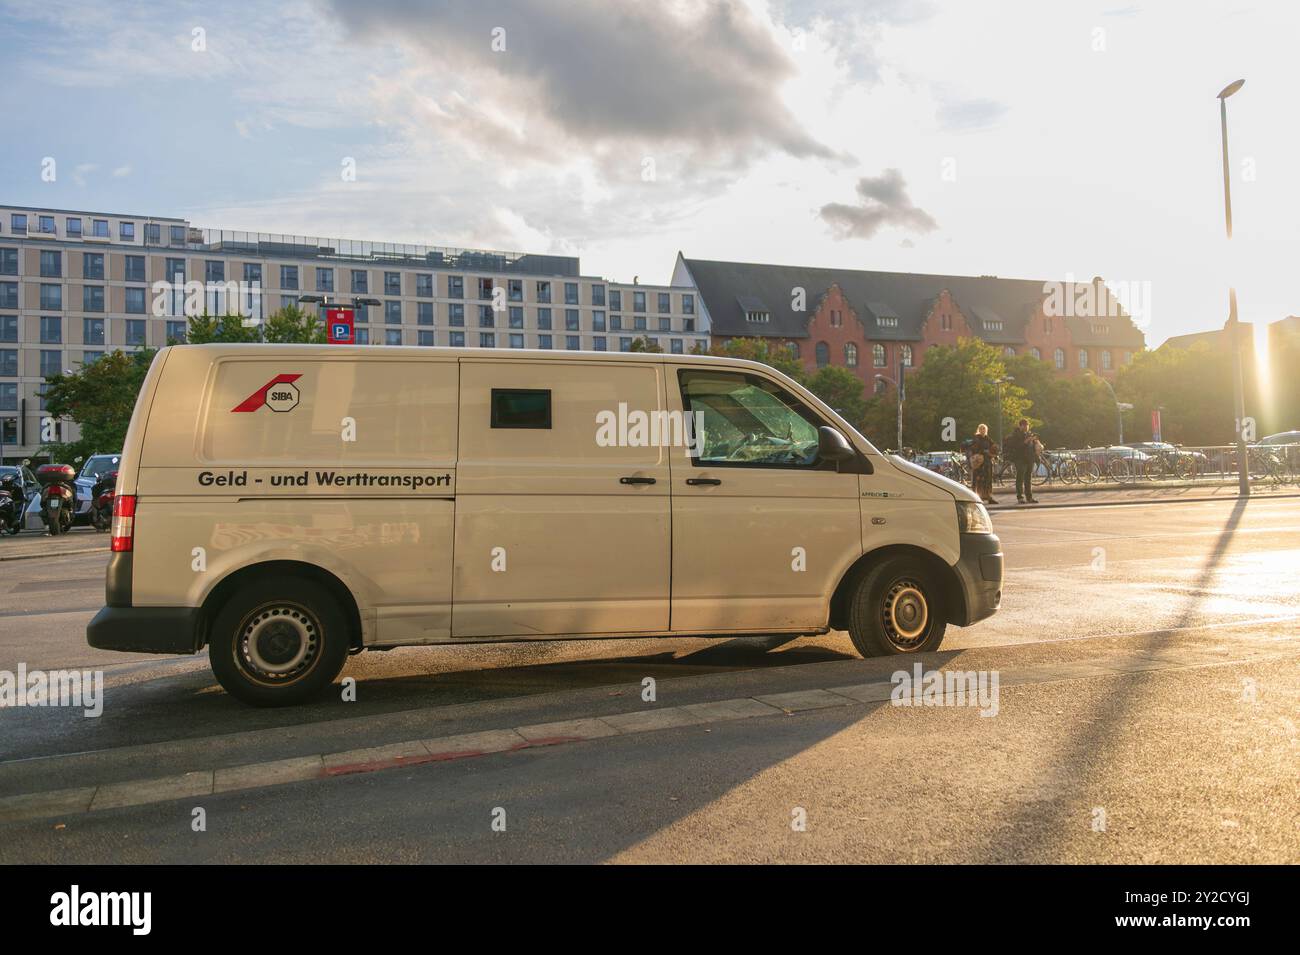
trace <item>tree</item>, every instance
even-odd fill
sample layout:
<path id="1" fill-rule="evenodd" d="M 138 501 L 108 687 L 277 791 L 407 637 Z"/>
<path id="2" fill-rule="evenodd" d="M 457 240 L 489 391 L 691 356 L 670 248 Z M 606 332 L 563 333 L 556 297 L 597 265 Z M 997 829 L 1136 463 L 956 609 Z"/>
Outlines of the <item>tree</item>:
<path id="1" fill-rule="evenodd" d="M 1007 372 L 1016 379 L 1016 385 L 1024 389 L 1032 403 L 1031 425 L 1048 448 L 1078 448 L 1115 443 L 1117 439 L 1116 408 L 1110 391 L 1100 379 L 1092 375 L 1062 376 L 1052 363 L 1025 354 L 1003 359 Z M 1130 425 L 1126 419 L 1126 433 Z"/>
<path id="2" fill-rule="evenodd" d="M 1235 441 L 1233 405 L 1233 368 L 1231 351 L 1201 342 L 1187 348 L 1167 347 L 1135 354 L 1132 363 L 1121 368 L 1115 388 L 1122 400 L 1133 403 L 1137 412 L 1131 435 L 1126 432 L 1126 439 L 1147 440 L 1151 438 L 1150 409 L 1162 408 L 1162 437 L 1168 441 L 1193 445 L 1229 444 Z M 1253 374 L 1247 374 L 1247 394 L 1251 395 Z"/>
<path id="3" fill-rule="evenodd" d="M 640 353 L 663 353 L 662 347 L 652 342 L 645 336 L 639 336 L 631 342 L 629 351 Z"/>
<path id="4" fill-rule="evenodd" d="M 323 344 L 328 341 L 326 330 L 315 317 L 295 304 L 289 304 L 272 314 L 264 323 L 247 323 L 246 317 L 236 314 L 214 316 L 204 313 L 189 320 L 186 340 L 189 344 L 224 343 L 253 343 L 257 342 Z"/>
<path id="5" fill-rule="evenodd" d="M 863 381 L 846 368 L 827 365 L 818 370 L 805 384 L 809 391 L 821 399 L 856 428 L 861 429 L 866 410 Z"/>
<path id="6" fill-rule="evenodd" d="M 716 343 L 706 352 L 714 356 L 743 359 L 760 362 L 776 369 L 794 380 L 805 383 L 805 371 L 801 362 L 784 346 L 774 346 L 765 339 L 754 337 L 750 338 L 733 338 L 721 343 Z"/>
<path id="7" fill-rule="evenodd" d="M 921 449 L 955 449 L 961 441 L 973 434 L 978 423 L 988 423 L 990 435 L 996 440 L 998 413 L 998 387 L 991 382 L 1006 375 L 1006 365 L 998 349 L 978 339 L 963 339 L 955 346 L 937 346 L 927 349 L 923 366 L 909 375 L 905 381 L 904 444 Z M 1021 416 L 1027 417 L 1032 403 L 1019 382 L 1003 384 L 1001 409 L 1005 434 Z"/>
<path id="8" fill-rule="evenodd" d="M 80 428 L 81 436 L 77 441 L 66 443 L 46 443 L 41 448 L 54 460 L 69 462 L 79 456 L 84 458 L 94 453 L 122 450 L 135 401 L 156 351 L 144 349 L 130 353 L 115 350 L 69 374 L 46 376 L 43 395 L 47 413 L 55 418 L 70 417 Z"/>

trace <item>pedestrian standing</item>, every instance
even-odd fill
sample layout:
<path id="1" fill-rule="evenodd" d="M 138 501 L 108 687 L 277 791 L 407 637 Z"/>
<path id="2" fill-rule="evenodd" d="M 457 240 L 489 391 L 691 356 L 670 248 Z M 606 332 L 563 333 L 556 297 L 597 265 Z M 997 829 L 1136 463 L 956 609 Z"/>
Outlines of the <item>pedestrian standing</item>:
<path id="1" fill-rule="evenodd" d="M 993 461 L 997 456 L 999 449 L 989 436 L 987 424 L 982 423 L 977 426 L 976 432 L 969 445 L 969 451 L 972 477 L 972 488 L 985 504 L 996 504 L 997 502 L 992 496 Z"/>
<path id="2" fill-rule="evenodd" d="M 1006 442 L 1006 454 L 1015 466 L 1017 503 L 1039 503 L 1033 496 L 1031 479 L 1039 462 L 1041 445 L 1037 435 L 1029 429 L 1028 419 L 1022 418 Z"/>

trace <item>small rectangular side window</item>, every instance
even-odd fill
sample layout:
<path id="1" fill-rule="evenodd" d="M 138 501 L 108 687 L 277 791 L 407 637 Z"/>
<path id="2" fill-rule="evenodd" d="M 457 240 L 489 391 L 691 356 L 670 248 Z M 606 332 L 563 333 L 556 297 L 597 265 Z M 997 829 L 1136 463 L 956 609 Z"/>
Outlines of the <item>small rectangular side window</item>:
<path id="1" fill-rule="evenodd" d="M 491 389 L 491 429 L 552 429 L 551 393 L 550 389 Z"/>

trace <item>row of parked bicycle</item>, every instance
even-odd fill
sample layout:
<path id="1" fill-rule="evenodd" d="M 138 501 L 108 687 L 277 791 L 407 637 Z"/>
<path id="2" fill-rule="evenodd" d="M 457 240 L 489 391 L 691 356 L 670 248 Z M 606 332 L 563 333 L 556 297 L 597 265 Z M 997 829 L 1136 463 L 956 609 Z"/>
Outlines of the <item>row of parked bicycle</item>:
<path id="1" fill-rule="evenodd" d="M 1036 464 L 1032 479 L 1034 486 L 1056 483 L 1068 485 L 1091 485 L 1104 480 L 1122 485 L 1141 482 L 1210 480 L 1235 478 L 1238 473 L 1237 446 L 1186 447 L 1163 442 L 1137 442 L 1128 444 L 1072 450 L 1045 450 Z M 1269 436 L 1247 447 L 1248 473 L 1253 482 L 1276 484 L 1300 483 L 1300 431 Z M 964 453 L 953 451 L 915 453 L 914 462 L 967 485 L 971 478 L 970 462 Z M 1015 479 L 1014 463 L 1000 458 L 994 465 L 994 484 L 1013 483 Z"/>
<path id="2" fill-rule="evenodd" d="M 110 530 L 115 487 L 120 456 L 113 454 L 95 454 L 83 462 L 79 456 L 74 463 L 81 466 L 79 471 L 73 465 L 52 463 L 34 467 L 28 459 L 17 465 L 0 465 L 0 533 L 16 535 L 25 529 L 43 530 L 53 536 L 63 535 L 78 525 L 88 525 L 101 532 Z"/>

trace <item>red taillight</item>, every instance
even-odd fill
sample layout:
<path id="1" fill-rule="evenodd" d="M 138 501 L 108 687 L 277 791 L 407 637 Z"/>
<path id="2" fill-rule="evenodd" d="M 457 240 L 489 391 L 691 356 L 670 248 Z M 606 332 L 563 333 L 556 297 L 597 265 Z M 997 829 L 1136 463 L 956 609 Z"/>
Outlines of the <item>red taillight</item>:
<path id="1" fill-rule="evenodd" d="M 113 514 L 111 534 L 111 552 L 130 552 L 133 548 L 134 521 L 136 506 L 136 495 L 117 495 L 114 500 Z"/>

